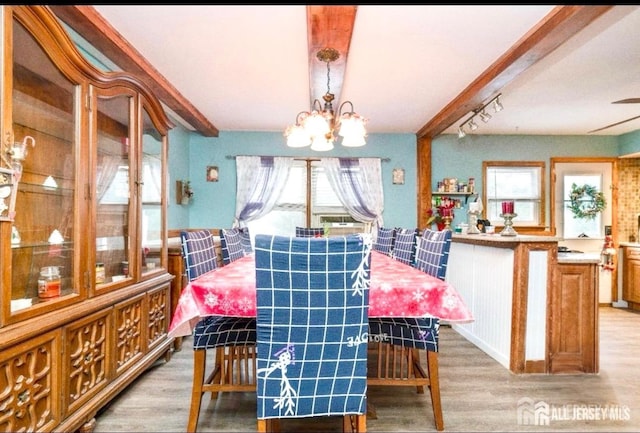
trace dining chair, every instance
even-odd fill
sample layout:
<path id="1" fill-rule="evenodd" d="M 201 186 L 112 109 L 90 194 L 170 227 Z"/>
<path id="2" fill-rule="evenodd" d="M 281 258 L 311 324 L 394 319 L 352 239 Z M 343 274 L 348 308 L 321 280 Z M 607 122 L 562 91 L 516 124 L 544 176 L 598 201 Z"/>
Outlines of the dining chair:
<path id="1" fill-rule="evenodd" d="M 370 333 L 373 341 L 372 350 L 375 365 L 374 376 L 370 374 L 369 385 L 398 386 L 416 386 L 418 394 L 424 394 L 424 385 L 429 388 L 436 430 L 444 430 L 444 424 L 441 405 L 438 368 L 438 344 L 440 319 L 420 317 L 418 318 L 373 318 L 369 319 Z M 416 242 L 416 256 L 414 266 L 418 269 L 441 280 L 445 279 L 452 234 L 450 230 L 436 231 L 426 228 Z M 426 352 L 426 370 L 422 367 L 421 352 Z"/>
<path id="2" fill-rule="evenodd" d="M 193 329 L 193 346 L 194 356 L 192 392 L 187 431 L 196 432 L 203 393 L 211 392 L 212 399 L 217 398 L 218 392 L 229 391 L 255 391 L 255 358 L 256 328 L 255 319 L 214 316 L 209 316 L 199 321 Z M 196 231 L 181 231 L 180 236 L 185 268 L 188 280 L 192 281 L 201 275 L 216 269 L 217 265 L 213 236 L 209 230 L 198 230 Z M 206 376 L 207 349 L 215 349 L 215 359 L 213 367 Z"/>
<path id="3" fill-rule="evenodd" d="M 248 227 L 243 227 L 238 229 L 240 233 L 241 239 L 241 244 L 245 254 L 249 254 L 253 253 L 253 248 L 251 240 L 250 232 Z"/>
<path id="4" fill-rule="evenodd" d="M 278 430 L 281 419 L 332 416 L 343 416 L 343 431 L 366 432 L 366 422 L 368 307 L 372 240 L 369 234 L 323 238 L 305 238 L 258 234 L 255 238 L 257 329 L 257 409 L 258 432 Z"/>
<path id="5" fill-rule="evenodd" d="M 226 265 L 246 255 L 243 245 L 243 236 L 238 228 L 233 228 L 229 229 L 220 229 L 221 250 L 222 254 L 223 264 Z"/>
<path id="6" fill-rule="evenodd" d="M 397 260 L 408 265 L 413 266 L 415 258 L 417 233 L 418 235 L 418 229 L 413 229 L 395 228 L 395 238 L 392 253 L 392 257 Z"/>
<path id="7" fill-rule="evenodd" d="M 305 227 L 300 227 L 296 226 L 296 232 L 295 236 L 298 237 L 320 237 L 325 235 L 325 231 L 323 227 L 313 227 L 309 228 Z"/>
<path id="8" fill-rule="evenodd" d="M 378 227 L 377 232 L 377 236 L 373 244 L 373 249 L 386 255 L 391 256 L 394 245 L 395 237 L 395 228 Z"/>

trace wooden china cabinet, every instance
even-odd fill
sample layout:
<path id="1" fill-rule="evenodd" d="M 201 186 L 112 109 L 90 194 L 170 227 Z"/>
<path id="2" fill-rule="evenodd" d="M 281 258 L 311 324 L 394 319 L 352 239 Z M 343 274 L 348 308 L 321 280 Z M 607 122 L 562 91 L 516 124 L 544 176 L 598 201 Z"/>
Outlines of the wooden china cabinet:
<path id="1" fill-rule="evenodd" d="M 91 431 L 96 412 L 157 360 L 170 355 L 171 341 L 166 337 L 170 319 L 170 284 L 173 277 L 167 272 L 166 169 L 168 128 L 172 127 L 161 106 L 145 84 L 126 72 L 103 72 L 84 59 L 47 6 L 2 6 L 0 23 L 2 33 L 1 140 L 0 176 L 5 178 L 0 203 L 0 431 Z"/>

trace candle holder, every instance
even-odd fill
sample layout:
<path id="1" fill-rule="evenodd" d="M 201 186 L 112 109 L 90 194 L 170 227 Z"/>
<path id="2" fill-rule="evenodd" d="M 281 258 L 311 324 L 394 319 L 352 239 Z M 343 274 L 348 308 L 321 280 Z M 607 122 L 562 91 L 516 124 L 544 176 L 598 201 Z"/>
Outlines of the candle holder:
<path id="1" fill-rule="evenodd" d="M 443 230 L 451 230 L 450 226 L 453 218 L 450 216 L 443 216 L 442 219 L 444 222 L 445 226 Z"/>
<path id="2" fill-rule="evenodd" d="M 478 216 L 480 215 L 480 211 L 470 210 L 468 212 L 469 218 L 468 216 L 469 226 L 466 232 L 468 234 L 479 234 L 482 232 L 478 229 L 477 225 L 478 221 Z"/>
<path id="3" fill-rule="evenodd" d="M 517 236 L 518 234 L 513 228 L 513 218 L 517 217 L 517 213 L 505 213 L 498 215 L 502 218 L 504 218 L 504 228 L 499 235 L 504 236 Z"/>

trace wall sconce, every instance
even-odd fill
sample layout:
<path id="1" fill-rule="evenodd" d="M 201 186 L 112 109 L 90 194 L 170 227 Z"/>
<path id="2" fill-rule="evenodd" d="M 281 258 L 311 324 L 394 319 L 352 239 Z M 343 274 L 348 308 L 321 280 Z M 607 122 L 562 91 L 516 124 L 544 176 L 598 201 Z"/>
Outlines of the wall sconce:
<path id="1" fill-rule="evenodd" d="M 178 180 L 176 183 L 176 200 L 177 204 L 186 205 L 190 204 L 190 200 L 193 196 L 195 194 L 191 188 L 190 181 L 186 180 L 187 181 Z"/>
<path id="2" fill-rule="evenodd" d="M 467 134 L 465 127 L 471 132 L 477 130 L 479 126 L 474 119 L 478 116 L 486 124 L 493 116 L 486 111 L 486 109 L 489 105 L 493 104 L 494 113 L 497 113 L 503 110 L 503 106 L 500 101 L 501 94 L 499 94 L 487 102 L 487 103 L 473 110 L 473 114 L 466 119 L 459 125 L 458 132 L 458 138 L 460 139 L 464 138 Z"/>

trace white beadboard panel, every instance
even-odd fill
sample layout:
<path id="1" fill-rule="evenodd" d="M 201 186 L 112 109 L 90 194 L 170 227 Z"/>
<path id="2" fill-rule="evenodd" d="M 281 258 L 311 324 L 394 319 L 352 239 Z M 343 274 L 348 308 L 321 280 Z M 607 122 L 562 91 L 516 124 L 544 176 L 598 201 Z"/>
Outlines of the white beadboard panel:
<path id="1" fill-rule="evenodd" d="M 548 276 L 548 251 L 529 251 L 529 264 L 528 283 L 525 352 L 525 359 L 528 361 L 544 360 L 546 351 L 546 312 Z"/>
<path id="2" fill-rule="evenodd" d="M 467 324 L 454 324 L 453 328 L 466 338 L 488 354 L 505 367 L 509 368 L 510 352 L 514 254 L 512 249 L 456 243 L 452 243 L 450 254 L 447 277 L 448 281 L 458 290 L 474 315 L 474 322 Z"/>

